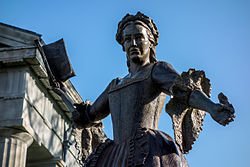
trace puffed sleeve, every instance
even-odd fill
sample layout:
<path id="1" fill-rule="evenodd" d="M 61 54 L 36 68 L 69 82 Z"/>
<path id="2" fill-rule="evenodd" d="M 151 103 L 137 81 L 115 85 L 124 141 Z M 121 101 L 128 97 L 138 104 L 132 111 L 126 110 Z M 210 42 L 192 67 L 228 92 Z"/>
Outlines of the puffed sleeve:
<path id="1" fill-rule="evenodd" d="M 180 76 L 172 66 L 172 65 L 166 62 L 157 62 L 154 66 L 151 74 L 153 82 L 162 89 L 162 91 L 169 95 L 171 95 L 173 94 L 172 89 L 177 80 L 181 77 Z"/>
<path id="2" fill-rule="evenodd" d="M 175 99 L 184 105 L 187 106 L 189 105 L 189 98 L 192 91 L 192 89 L 186 84 L 181 75 L 179 75 L 169 63 L 163 62 L 157 62 L 153 68 L 152 73 L 152 79 L 153 81 L 162 91 L 163 92 L 169 95 L 172 95 L 174 98 Z"/>

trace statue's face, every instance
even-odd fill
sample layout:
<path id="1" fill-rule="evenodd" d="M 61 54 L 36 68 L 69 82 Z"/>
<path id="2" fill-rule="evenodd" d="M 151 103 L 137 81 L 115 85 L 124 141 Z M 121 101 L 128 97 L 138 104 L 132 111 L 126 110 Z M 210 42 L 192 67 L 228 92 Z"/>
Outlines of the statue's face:
<path id="1" fill-rule="evenodd" d="M 151 62 L 149 61 L 150 53 L 150 47 L 151 43 L 149 40 L 147 33 L 147 29 L 141 25 L 139 24 L 133 24 L 133 23 L 126 26 L 123 31 L 123 40 L 124 38 L 123 46 L 129 60 L 131 60 L 135 63 L 144 64 L 148 62 L 146 61 Z"/>

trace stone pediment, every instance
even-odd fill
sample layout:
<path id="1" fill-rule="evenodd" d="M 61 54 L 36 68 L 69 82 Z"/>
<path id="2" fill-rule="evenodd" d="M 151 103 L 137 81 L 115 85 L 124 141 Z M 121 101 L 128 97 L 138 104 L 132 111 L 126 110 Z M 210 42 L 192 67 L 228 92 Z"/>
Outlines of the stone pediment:
<path id="1" fill-rule="evenodd" d="M 52 95 L 61 105 L 65 111 L 70 111 L 66 106 L 67 101 L 64 105 L 63 99 L 58 96 L 56 92 L 53 91 L 49 82 L 49 77 L 48 72 L 44 63 L 41 52 L 35 43 L 35 39 L 39 41 L 41 45 L 45 45 L 44 41 L 41 39 L 41 35 L 34 32 L 16 27 L 2 23 L 0 23 L 0 44 L 5 47 L 0 47 L 0 66 L 7 67 L 12 67 L 20 65 L 24 65 L 25 66 L 30 67 L 35 74 L 38 79 Z M 62 83 L 65 87 L 66 93 L 75 102 L 81 102 L 82 100 L 80 96 L 74 87 L 70 80 L 68 80 Z"/>
<path id="2" fill-rule="evenodd" d="M 0 22 L 0 44 L 4 46 L 16 46 L 14 47 L 21 46 L 34 46 L 34 40 L 41 39 L 41 35 L 31 31 L 20 28 L 3 23 Z M 43 41 L 42 42 L 43 44 Z"/>

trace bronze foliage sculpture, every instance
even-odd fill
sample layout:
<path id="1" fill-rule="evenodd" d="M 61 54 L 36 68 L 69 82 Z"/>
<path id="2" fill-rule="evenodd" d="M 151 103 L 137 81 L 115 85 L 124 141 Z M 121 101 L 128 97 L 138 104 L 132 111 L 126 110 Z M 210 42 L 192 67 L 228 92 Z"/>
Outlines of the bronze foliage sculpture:
<path id="1" fill-rule="evenodd" d="M 170 64 L 161 61 L 157 61 L 155 49 L 159 36 L 157 28 L 152 19 L 139 12 L 135 15 L 128 14 L 119 22 L 116 39 L 126 53 L 129 74 L 122 78 L 117 78 L 111 81 L 109 85 L 93 104 L 87 102 L 75 105 L 77 110 L 73 115 L 73 120 L 77 126 L 76 135 L 78 143 L 82 149 L 81 152 L 85 166 L 102 166 L 113 167 L 144 166 L 151 167 L 155 166 L 172 167 L 184 167 L 188 166 L 184 156 L 191 149 L 194 142 L 202 129 L 202 125 L 205 113 L 209 113 L 215 121 L 224 126 L 234 120 L 234 108 L 228 101 L 227 97 L 221 93 L 218 96 L 220 103 L 215 103 L 210 100 L 210 81 L 206 77 L 204 72 L 192 69 L 179 75 Z M 157 130 L 159 117 L 163 107 L 166 95 L 170 95 L 171 99 L 166 106 L 166 111 L 172 118 L 175 137 L 175 142 L 166 133 Z M 113 128 L 114 140 L 107 139 L 102 130 L 102 123 L 99 121 L 104 118 L 111 113 Z"/>

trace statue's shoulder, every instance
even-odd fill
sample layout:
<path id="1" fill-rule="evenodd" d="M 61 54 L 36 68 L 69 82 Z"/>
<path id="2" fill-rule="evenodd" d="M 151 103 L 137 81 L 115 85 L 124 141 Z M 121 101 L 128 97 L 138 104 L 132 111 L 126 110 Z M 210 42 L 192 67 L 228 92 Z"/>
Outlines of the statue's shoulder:
<path id="1" fill-rule="evenodd" d="M 154 63 L 154 65 L 152 69 L 152 73 L 156 73 L 169 72 L 174 72 L 178 73 L 176 71 L 171 64 L 165 61 L 158 61 Z"/>

